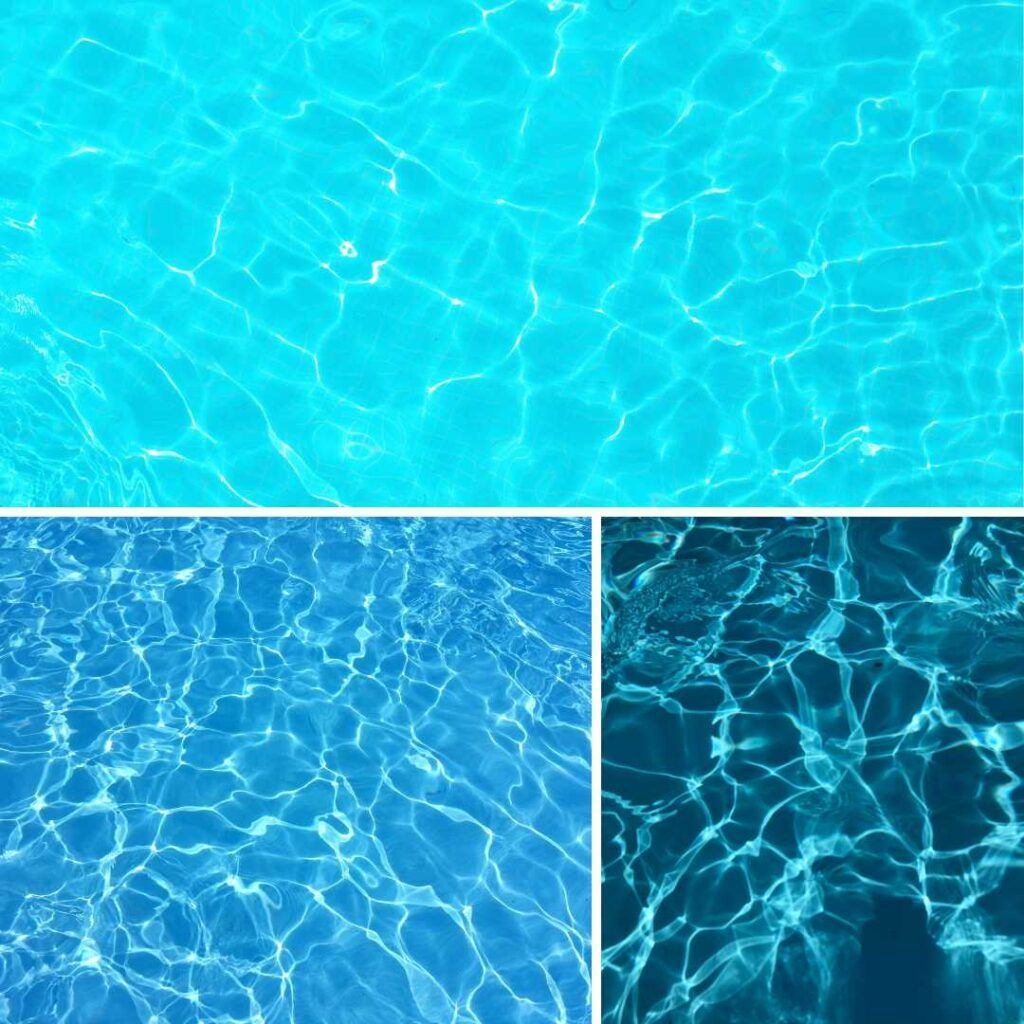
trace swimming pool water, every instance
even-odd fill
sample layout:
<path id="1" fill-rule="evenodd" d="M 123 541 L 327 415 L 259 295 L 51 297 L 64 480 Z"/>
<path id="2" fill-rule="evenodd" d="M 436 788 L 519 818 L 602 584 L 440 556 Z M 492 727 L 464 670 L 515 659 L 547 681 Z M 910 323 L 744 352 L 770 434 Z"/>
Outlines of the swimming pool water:
<path id="1" fill-rule="evenodd" d="M 589 1019 L 590 853 L 589 524 L 575 520 L 103 520 L 5 521 L 0 532 L 0 1020 L 4 1024 L 382 1024 L 582 1024 Z"/>
<path id="2" fill-rule="evenodd" d="M 609 1024 L 1019 1024 L 1024 1003 L 1024 689 L 1019 666 L 1024 627 L 1024 520 L 882 519 L 613 520 L 605 523 L 603 773 L 603 1019 Z"/>
<path id="3" fill-rule="evenodd" d="M 1005 504 L 1021 502 L 1021 3 L 758 0 L 571 0 L 194 3 L 9 0 L 0 50 L 0 394 L 9 422 L 0 441 L 0 501 L 6 504 L 654 504 L 658 503 Z"/>

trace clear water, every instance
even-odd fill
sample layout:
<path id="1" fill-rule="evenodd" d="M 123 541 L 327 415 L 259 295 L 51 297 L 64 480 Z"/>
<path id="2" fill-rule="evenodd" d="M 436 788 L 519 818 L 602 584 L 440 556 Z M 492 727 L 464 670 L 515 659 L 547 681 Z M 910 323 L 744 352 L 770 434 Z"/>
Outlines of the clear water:
<path id="1" fill-rule="evenodd" d="M 341 3 L 203 3 L 6 0 L 0 55 L 0 393 L 8 424 L 0 441 L 0 498 L 4 503 L 291 504 L 1017 503 L 1021 500 L 1021 3 L 761 0 L 544 0 Z"/>
<path id="2" fill-rule="evenodd" d="M 1024 636 L 1024 520 L 880 519 L 850 520 L 612 520 L 605 526 L 603 776 L 603 1014 L 606 1024 L 1020 1024 L 1024 997 L 1024 697 L 1019 658 Z"/>
<path id="3" fill-rule="evenodd" d="M 578 521 L 147 520 L 5 521 L 0 536 L 0 1023 L 11 1024 L 542 1024 L 589 1022 L 590 846 L 589 524 Z"/>

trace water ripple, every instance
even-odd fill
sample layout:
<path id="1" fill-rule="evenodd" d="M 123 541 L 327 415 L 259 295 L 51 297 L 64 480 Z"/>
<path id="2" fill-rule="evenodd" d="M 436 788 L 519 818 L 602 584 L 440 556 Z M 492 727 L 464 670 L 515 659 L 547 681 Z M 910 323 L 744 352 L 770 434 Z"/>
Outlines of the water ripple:
<path id="1" fill-rule="evenodd" d="M 0 394 L 11 426 L 0 440 L 0 500 L 8 504 L 628 504 L 1014 504 L 1021 501 L 1021 3 L 961 2 L 821 4 L 818 0 L 558 0 L 249 4 L 51 2 L 13 0 L 6 8 L 0 105 Z"/>
<path id="2" fill-rule="evenodd" d="M 1024 520 L 852 519 L 609 520 L 605 528 L 605 621 L 603 857 L 604 1020 L 609 1024 L 732 1024 L 752 1020 L 804 1024 L 1018 1024 L 1024 999 L 1024 694 L 1020 665 L 1024 639 Z"/>
<path id="3" fill-rule="evenodd" d="M 148 520 L 8 520 L 0 534 L 0 1017 L 3 1024 L 309 1024 L 347 1022 L 578 1024 L 589 1021 L 590 827 L 589 528 L 576 520 Z"/>

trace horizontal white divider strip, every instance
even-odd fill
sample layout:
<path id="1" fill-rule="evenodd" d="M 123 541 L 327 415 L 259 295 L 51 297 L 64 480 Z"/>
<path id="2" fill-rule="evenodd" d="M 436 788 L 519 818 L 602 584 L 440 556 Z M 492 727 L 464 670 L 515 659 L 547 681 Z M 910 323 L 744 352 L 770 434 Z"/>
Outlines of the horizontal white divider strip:
<path id="1" fill-rule="evenodd" d="M 5 507 L 0 507 L 0 517 L 101 517 L 105 516 L 172 517 L 382 517 L 599 517 L 765 517 L 794 516 L 907 517 L 1024 516 L 1024 506 L 987 506 L 907 507 L 817 506 L 795 507 L 747 506 L 618 506 L 614 507 L 574 506 L 523 507 L 485 506 L 450 507 L 446 506 L 393 506 L 235 507 L 216 506 L 130 507 Z"/>

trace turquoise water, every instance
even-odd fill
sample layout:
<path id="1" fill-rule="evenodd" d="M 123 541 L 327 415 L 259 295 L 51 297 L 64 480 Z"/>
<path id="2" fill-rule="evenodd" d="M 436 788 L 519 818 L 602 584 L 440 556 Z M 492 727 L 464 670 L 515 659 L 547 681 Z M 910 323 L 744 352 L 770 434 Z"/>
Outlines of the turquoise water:
<path id="1" fill-rule="evenodd" d="M 1020 306 L 1021 4 L 1007 3 L 652 0 L 325 3 L 125 3 L 7 0 L 0 57 L 0 397 L 8 419 L 0 446 L 0 500 L 6 503 L 282 504 L 833 503 L 1018 503 L 1022 498 Z"/>
<path id="2" fill-rule="evenodd" d="M 0 1023 L 11 1024 L 582 1024 L 590 1021 L 590 526 L 581 520 L 220 520 L 6 520 L 0 532 Z"/>

